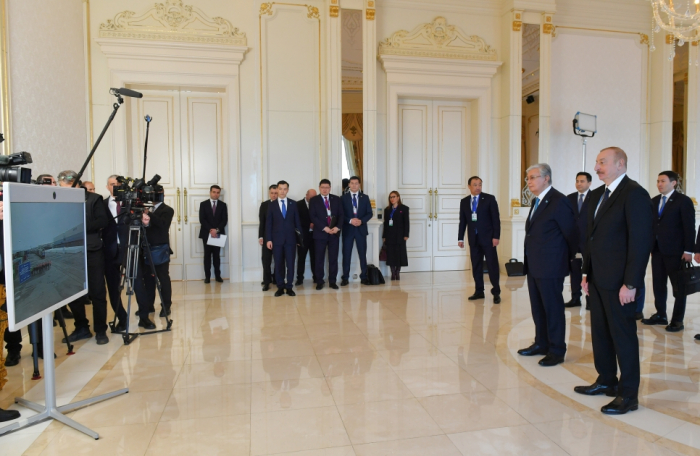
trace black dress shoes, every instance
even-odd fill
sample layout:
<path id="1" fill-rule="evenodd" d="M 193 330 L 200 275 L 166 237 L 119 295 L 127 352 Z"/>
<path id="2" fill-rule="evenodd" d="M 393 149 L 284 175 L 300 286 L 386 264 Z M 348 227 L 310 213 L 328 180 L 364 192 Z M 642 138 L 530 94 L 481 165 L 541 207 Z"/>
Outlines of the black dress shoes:
<path id="1" fill-rule="evenodd" d="M 98 332 L 100 333 L 96 333 L 96 334 L 95 338 L 97 345 L 103 345 L 108 343 L 109 339 L 105 332 Z"/>
<path id="2" fill-rule="evenodd" d="M 295 283 L 296 287 L 297 286 L 303 285 L 303 280 L 297 280 Z"/>
<path id="3" fill-rule="evenodd" d="M 8 354 L 5 361 L 5 366 L 8 367 L 18 365 L 21 358 L 21 355 L 19 351 L 8 351 Z"/>
<path id="4" fill-rule="evenodd" d="M 571 299 L 569 302 L 565 303 L 565 308 L 567 308 L 580 307 L 582 304 L 580 298 L 573 298 L 575 299 Z"/>
<path id="5" fill-rule="evenodd" d="M 494 294 L 493 299 L 494 304 L 499 304 L 501 303 L 501 299 L 500 295 L 495 295 Z"/>
<path id="6" fill-rule="evenodd" d="M 217 277 L 215 278 L 216 282 L 221 283 L 223 283 L 223 279 L 221 277 Z"/>
<path id="7" fill-rule="evenodd" d="M 346 279 L 342 279 L 341 281 L 341 285 L 339 286 L 343 286 L 343 287 L 348 285 L 349 283 L 350 282 Z"/>
<path id="8" fill-rule="evenodd" d="M 473 295 L 468 297 L 468 300 L 473 300 L 484 299 L 485 297 L 485 296 L 484 292 L 475 292 Z"/>
<path id="9" fill-rule="evenodd" d="M 665 328 L 667 332 L 678 332 L 683 330 L 684 326 L 682 322 L 675 322 L 673 321 Z"/>
<path id="10" fill-rule="evenodd" d="M 329 286 L 331 289 L 338 290 L 339 288 L 337 284 L 335 283 L 330 283 Z"/>
<path id="11" fill-rule="evenodd" d="M 319 283 L 318 285 L 317 283 L 316 290 L 322 290 L 324 286 L 324 284 L 323 283 Z"/>
<path id="12" fill-rule="evenodd" d="M 548 350 L 544 349 L 538 345 L 533 343 L 532 345 L 526 348 L 518 350 L 518 354 L 524 356 L 547 355 Z"/>
<path id="13" fill-rule="evenodd" d="M 613 401 L 606 405 L 601 408 L 601 412 L 605 414 L 612 415 L 620 415 L 625 414 L 630 411 L 638 410 L 638 398 L 625 398 L 621 396 L 617 396 Z"/>
<path id="14" fill-rule="evenodd" d="M 264 292 L 269 290 L 270 289 L 270 285 L 268 284 L 264 284 L 262 290 Z"/>
<path id="15" fill-rule="evenodd" d="M 293 289 L 290 288 L 286 290 L 287 295 L 291 297 L 297 296 L 296 295 L 296 294 L 293 290 Z"/>
<path id="16" fill-rule="evenodd" d="M 74 317 L 72 313 L 68 308 L 67 306 L 61 309 L 61 312 L 65 320 L 66 319 L 74 319 Z"/>
<path id="17" fill-rule="evenodd" d="M 210 282 L 210 278 L 205 278 L 204 281 L 205 284 L 209 284 Z"/>
<path id="18" fill-rule="evenodd" d="M 617 386 L 608 386 L 600 384 L 596 382 L 594 384 L 586 386 L 575 386 L 574 391 L 580 394 L 591 396 L 599 395 L 604 394 L 610 397 L 615 397 L 617 393 Z"/>
<path id="19" fill-rule="evenodd" d="M 635 319 L 638 321 L 640 321 L 644 319 L 644 317 L 643 312 L 636 312 L 635 315 Z"/>
<path id="20" fill-rule="evenodd" d="M 8 410 L 0 409 L 0 422 L 4 422 L 19 418 L 20 418 L 20 412 L 19 412 L 15 410 Z"/>
<path id="21" fill-rule="evenodd" d="M 161 308 L 161 310 L 159 314 L 159 317 L 162 318 L 166 317 L 166 313 L 164 308 Z M 168 309 L 167 314 L 167 316 L 170 316 L 172 312 L 171 309 Z"/>
<path id="22" fill-rule="evenodd" d="M 700 334 L 697 334 L 694 336 L 695 340 L 699 340 L 700 342 Z"/>
<path id="23" fill-rule="evenodd" d="M 590 305 L 587 301 L 586 306 L 586 310 L 590 310 Z"/>
<path id="24" fill-rule="evenodd" d="M 369 279 L 363 279 L 362 281 L 361 279 L 361 284 L 364 285 L 371 285 L 371 281 L 370 283 Z"/>
<path id="25" fill-rule="evenodd" d="M 82 327 L 74 330 L 68 337 L 68 342 L 74 342 L 85 339 L 88 339 L 92 337 L 92 333 L 90 331 L 87 327 Z M 66 343 L 66 338 L 63 338 L 61 342 Z"/>
<path id="26" fill-rule="evenodd" d="M 138 326 L 148 330 L 151 330 L 156 328 L 155 324 L 148 318 L 140 318 L 138 324 Z"/>
<path id="27" fill-rule="evenodd" d="M 284 295 L 284 289 L 282 288 L 278 288 L 274 295 L 275 297 L 279 297 L 283 295 Z"/>
<path id="28" fill-rule="evenodd" d="M 539 361 L 538 364 L 545 367 L 549 367 L 554 366 L 560 364 L 564 362 L 564 356 L 560 356 L 552 354 L 547 354 L 544 358 Z"/>
<path id="29" fill-rule="evenodd" d="M 666 326 L 668 325 L 668 321 L 666 317 L 663 317 L 658 314 L 653 314 L 650 318 L 641 320 L 643 324 L 648 325 L 662 325 Z"/>

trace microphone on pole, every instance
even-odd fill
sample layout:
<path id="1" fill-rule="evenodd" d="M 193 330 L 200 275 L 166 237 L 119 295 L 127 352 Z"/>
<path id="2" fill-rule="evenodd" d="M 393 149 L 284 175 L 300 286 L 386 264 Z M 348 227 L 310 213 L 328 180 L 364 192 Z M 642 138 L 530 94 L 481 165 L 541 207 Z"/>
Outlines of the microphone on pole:
<path id="1" fill-rule="evenodd" d="M 110 94 L 115 95 L 120 95 L 128 97 L 141 98 L 143 97 L 143 94 L 139 92 L 132 90 L 124 88 L 111 88 L 110 90 Z"/>

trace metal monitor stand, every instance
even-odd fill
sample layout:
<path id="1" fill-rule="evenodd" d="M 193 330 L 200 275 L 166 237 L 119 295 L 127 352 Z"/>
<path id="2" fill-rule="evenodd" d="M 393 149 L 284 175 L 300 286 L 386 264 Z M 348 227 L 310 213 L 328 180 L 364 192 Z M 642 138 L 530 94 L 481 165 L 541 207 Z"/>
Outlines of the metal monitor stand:
<path id="1" fill-rule="evenodd" d="M 48 354 L 44 358 L 44 372 L 45 406 L 22 398 L 15 398 L 15 402 L 23 406 L 38 412 L 38 414 L 27 419 L 13 423 L 0 429 L 0 436 L 10 432 L 31 426 L 47 419 L 54 419 L 83 433 L 95 439 L 99 439 L 99 434 L 65 416 L 64 414 L 129 392 L 129 388 L 125 388 L 109 393 L 58 407 L 56 403 L 56 391 L 55 364 L 53 356 L 49 356 L 54 346 L 54 341 L 52 313 L 48 313 L 42 317 L 43 325 L 43 342 Z"/>

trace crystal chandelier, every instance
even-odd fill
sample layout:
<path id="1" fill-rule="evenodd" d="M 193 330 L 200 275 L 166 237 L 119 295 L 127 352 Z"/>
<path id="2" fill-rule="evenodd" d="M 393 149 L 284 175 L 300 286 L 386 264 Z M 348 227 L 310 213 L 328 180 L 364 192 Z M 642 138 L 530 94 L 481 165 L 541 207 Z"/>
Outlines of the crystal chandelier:
<path id="1" fill-rule="evenodd" d="M 653 13 L 650 51 L 655 51 L 654 38 L 654 34 L 659 32 L 662 29 L 673 35 L 672 51 L 669 56 L 669 61 L 672 61 L 675 56 L 676 41 L 678 46 L 683 46 L 686 42 L 691 43 L 697 43 L 700 39 L 700 0 L 692 0 L 694 4 L 693 11 L 691 13 L 691 0 L 687 0 L 685 6 L 685 11 L 682 11 L 683 6 L 676 7 L 673 0 L 650 0 L 652 5 Z M 692 60 L 690 51 L 689 53 L 689 66 Z M 678 3 L 685 3 L 681 0 Z M 695 65 L 698 66 L 697 60 Z M 665 18 L 661 16 L 665 14 Z"/>

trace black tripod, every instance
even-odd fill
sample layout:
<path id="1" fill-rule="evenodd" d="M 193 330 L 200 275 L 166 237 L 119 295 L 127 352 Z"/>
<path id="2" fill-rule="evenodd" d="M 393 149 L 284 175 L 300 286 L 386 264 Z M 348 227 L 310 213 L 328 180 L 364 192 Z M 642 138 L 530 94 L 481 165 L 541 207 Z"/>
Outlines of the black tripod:
<path id="1" fill-rule="evenodd" d="M 125 332 L 116 331 L 116 321 L 117 317 L 116 313 L 113 321 L 109 323 L 112 333 L 121 333 L 125 345 L 128 345 L 140 335 L 146 335 L 171 331 L 171 327 L 173 322 L 168 316 L 170 313 L 169 304 L 164 304 L 161 292 L 161 284 L 157 276 L 153 262 L 150 246 L 147 239 L 145 229 L 140 218 L 133 220 L 129 227 L 128 246 L 126 264 L 121 266 L 121 275 L 122 279 L 119 287 L 120 293 L 126 285 L 127 303 L 127 315 Z M 141 248 L 144 252 L 154 278 L 158 295 L 161 300 L 167 324 L 165 329 L 131 333 L 129 330 L 129 317 L 131 314 L 131 304 L 134 293 L 134 280 L 141 280 L 139 265 L 141 258 Z"/>

